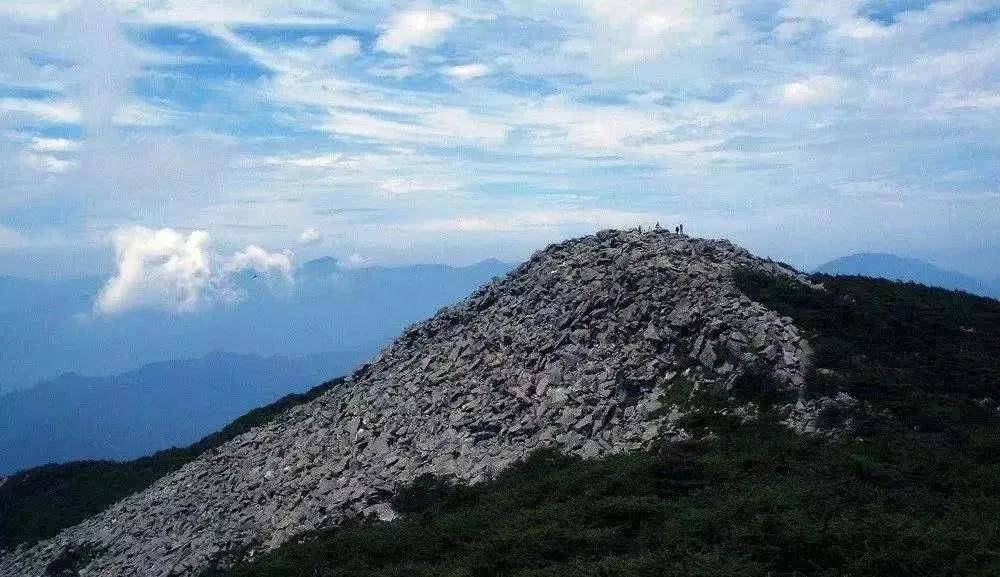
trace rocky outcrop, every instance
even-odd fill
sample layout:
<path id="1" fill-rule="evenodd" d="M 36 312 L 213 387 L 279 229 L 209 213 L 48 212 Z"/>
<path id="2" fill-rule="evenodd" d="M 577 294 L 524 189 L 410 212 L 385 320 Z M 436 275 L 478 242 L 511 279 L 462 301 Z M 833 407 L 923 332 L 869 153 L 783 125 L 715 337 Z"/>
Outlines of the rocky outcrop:
<path id="1" fill-rule="evenodd" d="M 660 388 L 676 376 L 725 388 L 751 370 L 777 388 L 800 388 L 809 363 L 809 348 L 791 321 L 750 300 L 732 286 L 731 272 L 741 266 L 794 277 L 798 273 L 755 257 L 726 241 L 696 239 L 658 231 L 609 231 L 547 247 L 503 279 L 487 284 L 464 301 L 407 330 L 375 360 L 359 369 L 345 385 L 227 443 L 87 521 L 33 547 L 21 549 L 0 562 L 0 576 L 44 575 L 51 560 L 74 551 L 87 551 L 81 575 L 189 575 L 212 563 L 229 563 L 277 546 L 298 533 L 360 515 L 394 516 L 387 500 L 395 488 L 423 473 L 450 474 L 473 483 L 488 478 L 539 447 L 555 447 L 587 458 L 641 447 L 658 437 L 685 437 L 675 422 L 680 412 L 660 405 Z"/>

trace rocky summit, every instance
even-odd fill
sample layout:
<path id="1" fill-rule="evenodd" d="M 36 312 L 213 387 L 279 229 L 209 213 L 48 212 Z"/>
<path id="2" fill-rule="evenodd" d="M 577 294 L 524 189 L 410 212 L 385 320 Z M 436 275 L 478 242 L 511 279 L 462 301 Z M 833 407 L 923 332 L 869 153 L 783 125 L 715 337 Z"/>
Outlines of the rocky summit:
<path id="1" fill-rule="evenodd" d="M 727 241 L 698 239 L 657 230 L 606 231 L 547 247 L 502 279 L 495 279 L 461 302 L 412 327 L 342 385 L 213 450 L 98 515 L 32 547 L 22 547 L 0 561 L 0 576 L 45 576 L 70 558 L 84 575 L 190 576 L 209 566 L 230 564 L 275 548 L 299 533 L 363 515 L 393 518 L 389 500 L 395 489 L 424 473 L 451 475 L 471 483 L 485 480 L 539 448 L 552 447 L 588 458 L 641 448 L 656 440 L 684 439 L 690 435 L 677 423 L 685 408 L 662 394 L 677 382 L 724 391 L 751 374 L 755 384 L 793 392 L 803 386 L 812 351 L 791 320 L 751 300 L 733 286 L 733 271 L 746 268 L 805 281 L 796 271 L 753 255 Z M 787 424 L 807 430 L 808 408 L 800 402 Z"/>

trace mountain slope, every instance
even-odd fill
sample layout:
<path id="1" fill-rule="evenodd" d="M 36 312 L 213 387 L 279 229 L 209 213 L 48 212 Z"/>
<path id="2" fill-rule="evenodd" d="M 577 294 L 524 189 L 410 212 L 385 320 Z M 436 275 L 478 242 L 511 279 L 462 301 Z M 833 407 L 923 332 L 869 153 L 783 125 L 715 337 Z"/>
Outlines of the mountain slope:
<path id="1" fill-rule="evenodd" d="M 954 271 L 942 269 L 932 264 L 917 259 L 907 258 L 885 253 L 858 253 L 835 259 L 816 268 L 814 272 L 835 275 L 858 275 L 893 280 L 910 281 L 930 286 L 963 291 L 982 296 L 1000 297 L 1000 286 Z"/>
<path id="2" fill-rule="evenodd" d="M 305 358 L 263 357 L 216 352 L 201 358 L 150 364 L 138 370 L 108 377 L 86 377 L 68 374 L 27 389 L 0 396 L 0 475 L 45 463 L 84 459 L 129 459 L 169 447 L 189 444 L 243 413 L 293 391 L 299 391 L 334 374 L 346 374 L 375 351 L 358 349 Z"/>
<path id="3" fill-rule="evenodd" d="M 735 283 L 749 297 L 793 318 L 815 348 L 814 367 L 807 379 L 802 403 L 847 392 L 859 402 L 848 408 L 830 404 L 823 420 L 841 423 L 844 435 L 797 435 L 781 422 L 787 417 L 780 405 L 764 406 L 754 422 L 725 409 L 724 397 L 705 403 L 683 423 L 693 431 L 705 426 L 712 432 L 684 442 L 663 443 L 649 451 L 584 461 L 543 451 L 487 483 L 469 487 L 446 477 L 422 477 L 393 496 L 393 506 L 404 516 L 392 521 L 370 520 L 304 534 L 276 550 L 227 571 L 209 572 L 228 577 L 275 577 L 287 575 L 499 575 L 507 576 L 648 575 L 831 576 L 847 575 L 980 576 L 999 574 L 1000 442 L 1000 302 L 918 285 L 858 277 L 812 276 L 824 291 L 768 274 L 740 272 Z"/>
<path id="4" fill-rule="evenodd" d="M 376 360 L 356 371 L 350 382 L 208 453 L 105 512 L 30 549 L 22 549 L 0 562 L 0 574 L 42 575 L 53 562 L 69 559 L 89 572 L 134 575 L 190 574 L 212 564 L 227 564 L 279 546 L 297 533 L 364 514 L 393 517 L 389 496 L 398 486 L 425 473 L 449 474 L 475 483 L 489 478 L 540 448 L 555 447 L 572 454 L 594 457 L 646 446 L 658 437 L 680 440 L 692 434 L 681 425 L 685 403 L 662 406 L 659 386 L 689 397 L 702 391 L 744 389 L 799 394 L 809 368 L 810 348 L 791 321 L 750 300 L 732 285 L 732 272 L 746 267 L 796 279 L 794 272 L 757 258 L 727 242 L 693 239 L 664 232 L 605 231 L 547 248 L 507 276 L 407 331 Z"/>
<path id="5" fill-rule="evenodd" d="M 224 443 L 254 427 L 264 424 L 295 405 L 314 399 L 324 392 L 342 384 L 344 379 L 335 379 L 312 388 L 304 393 L 287 395 L 268 405 L 257 408 L 238 418 L 220 430 L 187 447 L 169 449 L 131 461 L 82 461 L 32 468 L 0 480 L 0 554 L 23 543 L 31 544 L 56 534 L 60 530 L 73 525 L 103 510 L 121 498 L 147 487 L 159 478 L 196 458 L 203 453 Z"/>

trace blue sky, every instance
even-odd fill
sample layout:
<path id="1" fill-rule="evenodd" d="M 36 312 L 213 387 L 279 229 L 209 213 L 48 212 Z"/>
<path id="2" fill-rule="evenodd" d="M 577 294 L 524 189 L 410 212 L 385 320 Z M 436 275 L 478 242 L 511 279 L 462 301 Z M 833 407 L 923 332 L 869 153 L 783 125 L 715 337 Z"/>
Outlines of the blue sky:
<path id="1" fill-rule="evenodd" d="M 211 250 L 230 254 L 252 244 L 299 262 L 329 253 L 356 263 L 466 262 L 492 257 L 517 260 L 549 242 L 605 227 L 684 223 L 693 234 L 731 238 L 754 251 L 807 267 L 860 249 L 898 252 L 989 278 L 1000 271 L 1000 5 L 997 1 L 877 1 L 619 2 L 611 0 L 458 2 L 120 0 L 99 2 L 27 0 L 0 6 L 0 274 L 55 277 L 114 270 L 114 239 L 137 238 L 130 227 L 206 232 Z"/>

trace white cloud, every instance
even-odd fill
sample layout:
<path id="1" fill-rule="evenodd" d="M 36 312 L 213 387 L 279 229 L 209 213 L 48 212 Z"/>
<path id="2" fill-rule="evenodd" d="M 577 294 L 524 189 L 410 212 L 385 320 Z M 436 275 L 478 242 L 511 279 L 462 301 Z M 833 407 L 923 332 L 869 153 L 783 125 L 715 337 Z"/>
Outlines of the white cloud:
<path id="1" fill-rule="evenodd" d="M 675 0 L 668 2 L 657 0 L 633 0 L 629 2 L 614 0 L 584 0 L 583 6 L 593 25 L 591 31 L 591 48 L 577 38 L 561 45 L 565 53 L 578 54 L 588 52 L 611 56 L 612 60 L 622 64 L 627 64 L 664 55 L 684 47 L 708 45 L 714 43 L 717 37 L 734 26 L 735 19 L 728 11 L 718 8 L 713 3 L 700 0 Z"/>
<path id="2" fill-rule="evenodd" d="M 859 13 L 863 4 L 858 0 L 850 0 L 831 2 L 817 2 L 813 0 L 793 0 L 778 13 L 783 20 L 777 29 L 778 36 L 783 40 L 792 40 L 811 33 L 817 29 L 817 25 L 834 37 L 846 38 L 852 40 L 868 40 L 887 37 L 897 30 L 897 26 L 886 26 L 870 20 Z"/>
<path id="3" fill-rule="evenodd" d="M 113 115 L 112 120 L 117 126 L 132 127 L 142 127 L 146 128 L 166 126 L 178 118 L 177 114 L 167 109 L 144 102 L 135 102 L 122 107 Z"/>
<path id="4" fill-rule="evenodd" d="M 341 35 L 333 39 L 326 44 L 324 48 L 328 54 L 337 58 L 355 55 L 361 53 L 361 46 L 359 40 L 351 36 Z"/>
<path id="5" fill-rule="evenodd" d="M 365 268 L 373 265 L 373 259 L 361 255 L 355 252 L 348 256 L 346 260 L 341 263 L 346 268 L 350 269 Z"/>
<path id="6" fill-rule="evenodd" d="M 283 158 L 279 157 L 272 157 L 261 160 L 261 164 L 275 166 L 284 166 L 300 168 L 330 168 L 347 165 L 350 161 L 344 155 L 337 153 L 325 155 Z"/>
<path id="7" fill-rule="evenodd" d="M 109 3 L 116 4 L 128 13 L 141 18 L 148 22 L 175 24 L 223 24 L 252 23 L 297 25 L 302 24 L 311 25 L 336 24 L 340 23 L 340 12 L 335 3 L 325 2 L 318 3 L 312 0 L 242 0 L 238 2 L 207 2 L 203 0 L 160 0 L 153 2 L 142 0 L 110 0 Z"/>
<path id="8" fill-rule="evenodd" d="M 24 239 L 22 234 L 16 231 L 0 225 L 0 250 L 8 250 L 22 247 L 25 244 Z"/>
<path id="9" fill-rule="evenodd" d="M 53 19 L 59 16 L 63 13 L 74 8 L 80 4 L 80 0 L 18 0 L 16 1 L 6 2 L 0 3 L 0 13 L 9 12 L 17 16 L 28 19 Z"/>
<path id="10" fill-rule="evenodd" d="M 79 150 L 80 146 L 79 141 L 62 138 L 51 138 L 33 137 L 29 148 L 36 152 L 71 152 Z"/>
<path id="11" fill-rule="evenodd" d="M 57 102 L 29 99 L 7 97 L 9 98 L 0 98 L 0 111 L 30 115 L 51 122 L 75 124 L 81 121 L 81 113 L 79 107 L 74 103 L 62 101 Z"/>
<path id="12" fill-rule="evenodd" d="M 787 104 L 798 105 L 807 105 L 831 101 L 837 98 L 841 92 L 840 82 L 834 77 L 823 75 L 817 75 L 787 83 L 781 86 L 780 93 L 780 99 Z"/>
<path id="13" fill-rule="evenodd" d="M 372 231 L 357 249 L 386 263 L 400 257 L 384 246 L 418 246 L 392 241 L 397 218 L 450 229 L 503 230 L 539 221 L 511 214 L 524 199 L 552 201 L 553 194 L 581 208 L 603 206 L 640 211 L 659 206 L 690 213 L 729 210 L 734 223 L 748 223 L 793 204 L 847 217 L 852 210 L 828 200 L 838 183 L 882 175 L 908 192 L 920 184 L 960 194 L 997 178 L 987 156 L 966 154 L 998 131 L 996 21 L 982 17 L 996 0 L 948 0 L 889 7 L 893 24 L 874 20 L 861 0 L 825 2 L 781 0 L 777 6 L 757 7 L 755 3 L 573 0 L 489 3 L 495 19 L 478 19 L 451 2 L 439 26 L 408 27 L 399 13 L 442 10 L 433 3 L 377 3 L 356 11 L 317 0 L 253 0 L 226 7 L 194 0 L 107 0 L 125 8 L 123 19 L 142 27 L 152 21 L 190 22 L 188 38 L 213 33 L 231 49 L 222 54 L 193 42 L 184 48 L 192 59 L 252 60 L 271 72 L 250 83 L 203 76 L 208 102 L 189 105 L 155 90 L 146 106 L 127 87 L 165 79 L 166 67 L 145 65 L 149 56 L 129 52 L 162 51 L 136 37 L 120 44 L 128 49 L 93 49 L 120 25 L 95 27 L 82 11 L 47 29 L 42 22 L 16 23 L 0 30 L 11 50 L 0 50 L 0 75 L 15 85 L 59 96 L 34 102 L 64 104 L 56 116 L 83 117 L 87 141 L 80 151 L 33 150 L 23 130 L 37 130 L 24 102 L 0 104 L 11 134 L 0 155 L 0 209 L 29 209 L 43 199 L 86 199 L 87 211 L 69 213 L 70 226 L 117 223 L 132 215 L 210 227 L 203 208 L 210 204 L 214 222 L 257 227 L 230 230 L 261 246 L 312 225 L 332 234 L 345 218 Z M 243 20 L 277 24 L 307 17 L 341 19 L 337 29 L 382 35 L 356 48 L 350 37 L 271 41 L 236 25 Z M 497 83 L 473 82 L 477 90 L 424 89 L 428 73 L 472 78 L 475 63 L 492 66 Z M 995 223 L 995 201 L 968 218 L 982 230 Z M 197 145 L 203 131 L 222 130 L 232 139 L 225 144 Z M 955 163 L 962 165 L 964 178 L 936 187 Z M 814 247 L 836 235 L 828 230 L 825 237 L 798 238 L 797 245 Z M 22 55 L 50 53 L 56 64 L 38 65 Z M 866 148 L 859 142 L 907 142 L 914 146 Z M 436 235 L 409 232 L 427 247 L 440 245 Z M 107 98 L 108 73 L 115 77 L 117 97 Z M 347 206 L 370 206 L 369 212 L 329 212 Z M 745 235 L 767 236 L 764 227 L 747 225 Z M 427 249 L 426 255 L 448 260 L 452 253 Z M 244 131 L 247 111 L 255 111 L 253 129 Z M 417 76 L 411 83 L 374 76 Z M 484 233 L 479 251 L 495 251 Z M 61 64 L 94 61 L 88 68 Z M 114 123 L 137 127 L 117 132 Z"/>
<path id="14" fill-rule="evenodd" d="M 69 171 L 78 167 L 78 162 L 72 155 L 80 149 L 80 142 L 63 138 L 53 138 L 33 137 L 21 155 L 20 159 L 23 164 L 34 170 L 55 174 Z"/>
<path id="15" fill-rule="evenodd" d="M 232 284 L 231 274 L 249 270 L 283 281 L 291 281 L 291 259 L 288 254 L 270 253 L 259 247 L 251 245 L 229 257 L 223 257 L 212 251 L 209 233 L 196 230 L 187 234 L 168 228 L 154 230 L 143 227 L 131 227 L 118 229 L 112 236 L 116 254 L 117 272 L 103 287 L 95 303 L 95 313 L 111 315 L 137 309 L 148 308 L 183 313 L 198 311 L 217 302 L 239 300 L 239 289 Z"/>
<path id="16" fill-rule="evenodd" d="M 448 106 L 437 106 L 422 110 L 408 122 L 349 110 L 330 111 L 330 119 L 321 128 L 335 134 L 357 136 L 394 144 L 401 143 L 446 145 L 463 144 L 470 141 L 501 142 L 507 135 L 508 127 L 504 122 L 473 113 L 463 108 Z"/>
<path id="17" fill-rule="evenodd" d="M 485 215 L 470 215 L 420 221 L 411 225 L 414 230 L 430 232 L 512 232 L 536 229 L 554 229 L 580 227 L 632 227 L 640 225 L 650 226 L 659 221 L 667 222 L 667 217 L 648 213 L 603 209 L 571 209 L 562 210 L 546 209 L 500 213 Z"/>
<path id="18" fill-rule="evenodd" d="M 519 120 L 534 127 L 531 138 L 535 149 L 553 155 L 564 155 L 568 151 L 592 155 L 613 156 L 627 163 L 642 159 L 669 164 L 671 171 L 678 175 L 682 170 L 696 168 L 702 171 L 709 163 L 722 159 L 728 153 L 719 147 L 725 140 L 725 136 L 736 132 L 746 112 L 726 103 L 687 103 L 666 107 L 655 104 L 656 97 L 646 101 L 641 98 L 632 102 L 630 106 L 604 106 L 580 104 L 561 97 L 550 97 L 534 106 L 527 107 L 520 113 Z"/>
<path id="19" fill-rule="evenodd" d="M 159 308 L 184 312 L 194 311 L 204 305 L 212 283 L 212 272 L 209 234 L 203 231 L 194 231 L 187 235 L 170 229 L 151 230 L 142 227 L 117 230 L 113 237 L 117 258 L 118 272 L 106 284 L 98 297 L 96 308 L 100 313 L 113 314 L 137 308 Z"/>
<path id="20" fill-rule="evenodd" d="M 270 253 L 257 245 L 250 245 L 245 250 L 237 252 L 224 263 L 225 270 L 229 272 L 254 271 L 268 275 L 273 275 L 290 282 L 292 266 L 290 253 Z"/>
<path id="21" fill-rule="evenodd" d="M 441 71 L 446 75 L 459 80 L 467 80 L 482 77 L 488 75 L 491 71 L 490 67 L 483 64 L 474 63 L 469 64 L 446 67 Z"/>
<path id="22" fill-rule="evenodd" d="M 35 170 L 51 173 L 63 173 L 75 168 L 79 165 L 76 160 L 66 159 L 50 154 L 42 154 L 33 152 L 27 150 L 22 153 L 21 158 L 22 162 L 29 167 Z"/>
<path id="23" fill-rule="evenodd" d="M 460 187 L 458 183 L 441 179 L 403 178 L 391 178 L 383 181 L 379 183 L 378 187 L 383 197 L 388 198 L 419 192 L 442 192 L 454 190 Z"/>
<path id="24" fill-rule="evenodd" d="M 1000 93 L 994 92 L 978 92 L 970 94 L 956 94 L 946 95 L 937 103 L 937 108 L 946 109 L 985 110 L 996 110 L 1000 109 Z"/>
<path id="25" fill-rule="evenodd" d="M 445 32 L 455 24 L 455 18 L 450 12 L 431 10 L 410 10 L 393 14 L 386 28 L 376 41 L 376 47 L 381 50 L 394 53 L 405 54 L 415 47 L 432 47 L 437 45 L 443 37 Z"/>
<path id="26" fill-rule="evenodd" d="M 387 78 L 391 78 L 399 80 L 411 77 L 421 71 L 417 68 L 409 65 L 391 65 L 387 66 L 379 66 L 369 69 L 369 73 L 376 77 Z"/>
<path id="27" fill-rule="evenodd" d="M 574 38 L 560 42 L 559 47 L 559 51 L 564 54 L 571 56 L 583 56 L 591 53 L 593 46 L 591 42 L 581 38 Z"/>
<path id="28" fill-rule="evenodd" d="M 314 246 L 320 244 L 324 238 L 322 234 L 317 228 L 309 227 L 304 229 L 299 238 L 298 243 L 303 246 Z"/>

